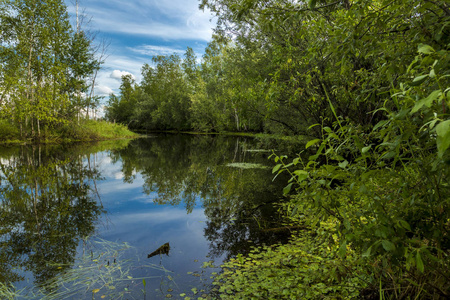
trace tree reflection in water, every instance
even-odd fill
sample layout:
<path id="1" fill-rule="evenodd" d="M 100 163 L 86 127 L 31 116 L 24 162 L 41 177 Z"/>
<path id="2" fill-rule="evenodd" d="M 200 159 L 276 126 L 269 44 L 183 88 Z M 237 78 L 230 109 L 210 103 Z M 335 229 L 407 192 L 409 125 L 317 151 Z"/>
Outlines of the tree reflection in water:
<path id="1" fill-rule="evenodd" d="M 20 152 L 1 159 L 0 214 L 0 282 L 16 282 L 24 279 L 24 271 L 31 271 L 38 286 L 62 272 L 73 264 L 80 239 L 93 234 L 96 222 L 102 211 L 102 206 L 95 198 L 89 182 L 100 179 L 99 173 L 91 162 L 89 156 L 84 157 L 80 154 L 68 155 L 64 149 L 44 149 L 39 147 L 27 148 L 23 147 Z"/>
<path id="2" fill-rule="evenodd" d="M 282 179 L 273 181 L 267 152 L 248 151 L 259 147 L 253 138 L 217 136 L 196 136 L 169 135 L 146 139 L 133 140 L 128 147 L 111 152 L 112 161 L 122 161 L 122 171 L 125 182 L 133 182 L 135 173 L 140 173 L 145 181 L 143 189 L 146 194 L 156 194 L 155 203 L 177 205 L 183 203 L 188 213 L 200 202 L 208 219 L 204 234 L 210 242 L 210 254 L 212 258 L 224 255 L 228 257 L 249 251 L 252 245 L 269 244 L 287 241 L 290 235 L 288 231 L 269 230 L 274 227 L 280 227 L 281 218 L 273 204 L 282 197 L 282 184 L 287 181 Z M 229 163 L 251 163 L 255 165 L 266 165 L 266 168 L 255 168 L 245 169 L 230 167 Z"/>

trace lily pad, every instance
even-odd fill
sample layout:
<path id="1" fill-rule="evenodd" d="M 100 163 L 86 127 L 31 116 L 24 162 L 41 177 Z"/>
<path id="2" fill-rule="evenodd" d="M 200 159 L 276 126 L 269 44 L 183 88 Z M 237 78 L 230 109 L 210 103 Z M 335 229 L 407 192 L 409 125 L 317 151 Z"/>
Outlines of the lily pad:
<path id="1" fill-rule="evenodd" d="M 243 169 L 269 169 L 270 167 L 261 164 L 249 163 L 230 163 L 225 166 L 231 167 Z"/>

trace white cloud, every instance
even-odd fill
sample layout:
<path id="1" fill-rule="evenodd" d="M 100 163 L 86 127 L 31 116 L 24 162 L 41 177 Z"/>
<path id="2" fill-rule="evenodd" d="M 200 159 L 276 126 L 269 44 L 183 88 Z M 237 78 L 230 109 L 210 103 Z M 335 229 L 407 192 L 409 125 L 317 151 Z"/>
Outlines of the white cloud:
<path id="1" fill-rule="evenodd" d="M 181 50 L 169 47 L 160 46 L 152 45 L 144 45 L 133 48 L 129 47 L 126 48 L 132 51 L 141 55 L 149 56 L 166 55 L 177 54 L 181 54 L 185 53 L 185 50 Z"/>
<path id="2" fill-rule="evenodd" d="M 206 10 L 205 12 L 198 10 L 198 0 L 161 0 L 155 1 L 131 0 L 127 1 L 107 0 L 99 0 L 95 1 L 82 3 L 86 8 L 86 13 L 93 16 L 93 27 L 98 28 L 101 32 L 122 33 L 130 35 L 140 35 L 167 40 L 183 39 L 186 40 L 199 40 L 208 41 L 211 39 L 212 29 L 216 25 L 209 22 L 212 16 L 210 12 Z M 72 5 L 68 5 L 72 15 L 74 10 Z"/>
<path id="3" fill-rule="evenodd" d="M 121 81 L 122 77 L 122 76 L 131 75 L 132 79 L 134 80 L 137 78 L 131 73 L 126 71 L 114 70 L 110 75 L 110 77 L 115 79 Z"/>
<path id="4" fill-rule="evenodd" d="M 101 85 L 97 86 L 96 85 L 95 90 L 97 95 L 106 96 L 111 94 L 112 92 L 113 94 L 113 90 L 107 86 Z"/>

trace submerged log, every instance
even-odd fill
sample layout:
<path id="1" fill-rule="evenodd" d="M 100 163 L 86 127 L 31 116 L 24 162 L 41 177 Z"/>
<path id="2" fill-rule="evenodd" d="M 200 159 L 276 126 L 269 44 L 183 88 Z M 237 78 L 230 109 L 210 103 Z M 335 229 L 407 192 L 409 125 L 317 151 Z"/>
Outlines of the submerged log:
<path id="1" fill-rule="evenodd" d="M 169 255 L 170 247 L 169 243 L 166 243 L 164 244 L 154 251 L 152 253 L 148 254 L 148 258 L 150 258 L 154 256 L 159 255 L 166 254 L 167 256 Z"/>

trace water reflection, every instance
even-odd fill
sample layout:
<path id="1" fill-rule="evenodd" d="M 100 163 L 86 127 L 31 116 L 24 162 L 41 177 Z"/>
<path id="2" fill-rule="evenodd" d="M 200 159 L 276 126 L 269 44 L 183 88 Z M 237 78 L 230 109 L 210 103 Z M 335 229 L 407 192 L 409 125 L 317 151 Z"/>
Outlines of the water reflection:
<path id="1" fill-rule="evenodd" d="M 0 283 L 17 282 L 31 277 L 38 286 L 48 287 L 47 283 L 64 274 L 83 258 L 83 252 L 91 250 L 79 241 L 94 236 L 113 243 L 126 243 L 134 247 L 133 257 L 124 257 L 123 261 L 133 262 L 125 279 L 130 278 L 130 284 L 120 291 L 126 297 L 140 299 L 145 288 L 154 294 L 149 298 L 166 297 L 168 289 L 181 293 L 210 282 L 208 272 L 199 271 L 201 264 L 213 257 L 218 265 L 226 258 L 249 251 L 254 244 L 284 242 L 290 233 L 276 230 L 281 221 L 273 205 L 281 196 L 283 180 L 272 182 L 271 163 L 267 158 L 270 152 L 259 151 L 257 142 L 251 138 L 214 136 L 159 135 L 154 137 L 106 144 L 65 147 L 21 148 L 1 153 L 0 218 Z M 104 296 L 103 286 L 92 286 L 90 291 L 75 295 L 73 299 L 92 298 L 94 292 Z M 166 243 L 170 243 L 170 255 L 149 255 L 153 251 Z M 146 287 L 134 278 L 155 278 L 156 275 L 162 280 L 147 280 Z M 187 272 L 199 275 L 200 279 L 186 276 Z M 116 258 L 107 260 L 109 268 L 112 261 L 116 263 Z M 153 263 L 160 268 L 148 267 Z M 94 249 L 100 253 L 106 253 L 101 249 Z M 156 289 L 161 292 L 154 296 Z"/>
<path id="2" fill-rule="evenodd" d="M 99 179 L 100 175 L 96 169 L 84 164 L 80 155 L 69 157 L 53 152 L 52 157 L 42 152 L 41 148 L 21 148 L 16 154 L 2 159 L 1 163 L 0 210 L 0 282 L 13 282 L 25 279 L 23 270 L 31 272 L 37 285 L 41 284 L 63 272 L 73 264 L 80 239 L 91 235 L 95 230 L 95 224 L 102 210 L 101 203 L 92 196 L 91 182 Z"/>
<path id="3" fill-rule="evenodd" d="M 143 193 L 152 196 L 154 203 L 176 205 L 183 204 L 189 214 L 199 200 L 207 218 L 204 234 L 210 242 L 210 257 L 216 258 L 224 255 L 228 258 L 237 254 L 247 252 L 253 244 L 284 242 L 291 233 L 268 229 L 279 226 L 281 220 L 273 205 L 281 196 L 283 180 L 273 182 L 270 167 L 262 168 L 248 168 L 230 167 L 231 162 L 237 167 L 241 163 L 269 166 L 268 152 L 260 151 L 253 151 L 257 145 L 253 139 L 247 138 L 216 136 L 167 136 L 135 140 L 124 149 L 113 151 L 111 157 L 113 161 L 122 161 L 123 182 L 132 183 L 137 173 L 141 174 L 143 181 Z"/>

